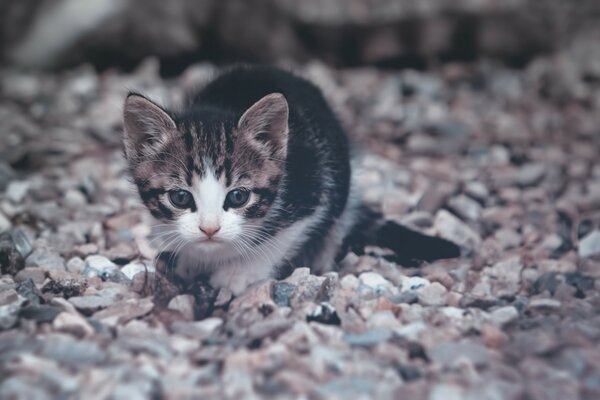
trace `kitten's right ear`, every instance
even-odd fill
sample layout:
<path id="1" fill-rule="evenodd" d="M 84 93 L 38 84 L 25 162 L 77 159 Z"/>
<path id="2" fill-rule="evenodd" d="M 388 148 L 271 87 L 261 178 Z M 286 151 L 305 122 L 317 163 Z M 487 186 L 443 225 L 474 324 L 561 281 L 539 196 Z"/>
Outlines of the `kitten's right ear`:
<path id="1" fill-rule="evenodd" d="M 128 159 L 139 154 L 144 147 L 150 147 L 157 143 L 163 142 L 168 137 L 172 135 L 176 132 L 176 125 L 173 119 L 161 107 L 144 97 L 140 95 L 132 93 L 126 99 L 124 107 L 124 139 L 125 152 Z"/>

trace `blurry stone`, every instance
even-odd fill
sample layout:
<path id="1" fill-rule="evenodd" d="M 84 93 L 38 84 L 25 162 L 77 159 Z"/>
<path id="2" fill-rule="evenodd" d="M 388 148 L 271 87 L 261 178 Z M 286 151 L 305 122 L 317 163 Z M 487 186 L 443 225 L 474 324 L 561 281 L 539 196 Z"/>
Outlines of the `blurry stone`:
<path id="1" fill-rule="evenodd" d="M 359 283 L 358 292 L 365 294 L 372 294 L 377 295 L 388 294 L 393 295 L 396 291 L 396 290 L 392 283 L 377 273 L 373 272 L 365 272 L 359 275 Z"/>
<path id="2" fill-rule="evenodd" d="M 98 245 L 94 243 L 87 243 L 80 245 L 76 246 L 73 250 L 73 255 L 84 258 L 94 254 L 97 254 L 99 250 Z"/>
<path id="3" fill-rule="evenodd" d="M 434 229 L 439 236 L 452 242 L 470 251 L 474 250 L 481 244 L 481 237 L 469 227 L 457 218 L 445 210 L 439 210 L 436 215 L 434 225 Z"/>
<path id="4" fill-rule="evenodd" d="M 538 184 L 545 176 L 548 168 L 546 165 L 534 163 L 529 163 L 520 168 L 517 175 L 516 179 L 516 183 L 520 186 L 525 187 L 532 186 Z"/>
<path id="5" fill-rule="evenodd" d="M 19 252 L 24 258 L 28 256 L 32 251 L 32 247 L 28 236 L 22 228 L 16 227 L 11 233 L 14 245 Z"/>
<path id="6" fill-rule="evenodd" d="M 52 250 L 44 247 L 36 248 L 26 259 L 25 262 L 26 267 L 36 267 L 46 271 L 59 270 L 65 270 L 64 259 L 59 255 Z"/>
<path id="7" fill-rule="evenodd" d="M 119 269 L 117 265 L 104 256 L 98 255 L 90 255 L 85 260 L 85 266 L 82 274 L 87 277 L 99 277 L 103 280 L 118 283 L 129 283 L 128 277 Z"/>
<path id="8" fill-rule="evenodd" d="M 232 293 L 229 289 L 225 288 L 221 288 L 216 298 L 214 303 L 215 307 L 219 307 L 224 308 L 228 306 L 231 301 L 233 297 Z"/>
<path id="9" fill-rule="evenodd" d="M 359 334 L 347 333 L 344 334 L 344 340 L 349 344 L 355 346 L 363 347 L 367 347 L 375 345 L 379 343 L 384 342 L 391 338 L 391 333 L 389 330 L 378 328 Z"/>
<path id="10" fill-rule="evenodd" d="M 42 301 L 42 294 L 37 288 L 35 284 L 32 279 L 28 279 L 17 284 L 16 289 L 20 296 L 26 299 L 29 305 L 39 305 Z"/>
<path id="11" fill-rule="evenodd" d="M 576 289 L 576 296 L 579 298 L 584 298 L 586 295 L 586 291 L 592 290 L 595 286 L 595 282 L 594 278 L 588 275 L 585 275 L 579 272 L 566 272 L 565 275 L 566 283 L 572 286 Z"/>
<path id="12" fill-rule="evenodd" d="M 425 306 L 442 306 L 447 304 L 447 299 L 448 291 L 444 286 L 437 282 L 434 282 L 429 285 L 417 290 L 419 302 Z"/>
<path id="13" fill-rule="evenodd" d="M 5 305 L 17 302 L 19 299 L 19 295 L 16 290 L 11 288 L 12 289 L 5 289 L 0 291 L 0 306 L 5 306 Z"/>
<path id="14" fill-rule="evenodd" d="M 64 194 L 63 203 L 65 206 L 74 209 L 78 209 L 86 205 L 87 200 L 85 196 L 81 191 L 77 190 L 70 189 Z"/>
<path id="15" fill-rule="evenodd" d="M 483 366 L 491 363 L 493 360 L 489 350 L 479 344 L 472 342 L 448 342 L 444 341 L 434 345 L 428 352 L 429 357 L 435 362 L 449 367 L 456 366 L 463 359 L 467 359 L 475 366 Z"/>
<path id="16" fill-rule="evenodd" d="M 133 278 L 136 274 L 141 273 L 151 272 L 155 272 L 155 270 L 152 266 L 148 266 L 142 262 L 136 261 L 127 264 L 121 268 L 121 271 L 128 279 L 133 280 Z"/>
<path id="17" fill-rule="evenodd" d="M 79 257 L 73 257 L 67 261 L 66 267 L 67 271 L 74 273 L 83 273 L 84 267 L 85 269 L 85 264 L 84 260 Z"/>
<path id="18" fill-rule="evenodd" d="M 21 203 L 24 200 L 31 185 L 31 182 L 27 181 L 13 181 L 8 184 L 6 191 L 6 195 L 9 200 L 14 203 L 17 204 Z"/>
<path id="19" fill-rule="evenodd" d="M 512 229 L 508 228 L 501 228 L 494 233 L 494 237 L 500 245 L 502 249 L 506 250 L 514 248 L 520 246 L 522 240 L 521 235 Z"/>
<path id="20" fill-rule="evenodd" d="M 284 307 L 290 307 L 290 297 L 297 286 L 288 282 L 275 282 L 273 289 L 273 299 L 275 303 L 279 306 Z"/>
<path id="21" fill-rule="evenodd" d="M 94 313 L 93 317 L 105 324 L 111 326 L 115 326 L 119 324 L 124 324 L 134 319 L 142 317 L 146 315 L 152 311 L 154 307 L 154 304 L 150 298 L 144 298 L 140 299 L 130 299 L 121 301 L 95 313 Z"/>
<path id="22" fill-rule="evenodd" d="M 484 269 L 484 274 L 489 277 L 493 293 L 495 297 L 513 296 L 517 294 L 520 289 L 520 277 L 523 266 L 522 262 L 519 257 L 515 257 L 496 263 L 493 267 Z"/>
<path id="23" fill-rule="evenodd" d="M 410 277 L 402 276 L 402 292 L 409 291 L 415 291 L 419 289 L 427 286 L 431 284 L 427 279 L 417 276 Z"/>
<path id="24" fill-rule="evenodd" d="M 40 353 L 44 357 L 54 360 L 68 367 L 78 369 L 88 366 L 101 364 L 107 357 L 107 353 L 101 348 L 99 344 L 90 340 L 78 340 L 69 335 L 58 333 L 45 334 Z"/>
<path id="25" fill-rule="evenodd" d="M 457 196 L 453 197 L 448 200 L 448 206 L 463 219 L 471 221 L 476 221 L 480 218 L 481 214 L 481 207 L 479 203 L 471 198 L 461 194 Z"/>
<path id="26" fill-rule="evenodd" d="M 133 244 L 123 242 L 111 248 L 104 252 L 104 255 L 114 262 L 118 264 L 124 264 L 134 259 L 139 255 L 139 251 L 135 248 Z"/>
<path id="27" fill-rule="evenodd" d="M 19 316 L 25 319 L 32 320 L 38 322 L 52 322 L 61 311 L 59 308 L 51 305 L 43 304 L 38 304 L 36 305 L 29 305 L 22 308 L 19 313 Z"/>
<path id="28" fill-rule="evenodd" d="M 528 307 L 530 309 L 546 310 L 559 309 L 561 305 L 561 302 L 555 299 L 537 298 L 538 299 L 533 299 L 529 302 Z"/>
<path id="29" fill-rule="evenodd" d="M 17 273 L 15 277 L 15 282 L 20 282 L 28 280 L 32 280 L 35 284 L 40 285 L 45 281 L 47 276 L 47 272 L 43 270 L 36 267 L 28 267 L 30 268 L 25 268 Z"/>
<path id="30" fill-rule="evenodd" d="M 168 308 L 179 312 L 187 320 L 193 320 L 195 315 L 195 300 L 194 296 L 185 294 L 176 296 L 168 303 Z"/>
<path id="31" fill-rule="evenodd" d="M 20 306 L 19 302 L 14 302 L 6 305 L 0 306 L 0 331 L 9 329 L 16 325 L 18 321 Z"/>
<path id="32" fill-rule="evenodd" d="M 483 183 L 475 181 L 465 183 L 465 193 L 469 196 L 481 201 L 485 201 L 489 196 L 489 191 Z"/>
<path id="33" fill-rule="evenodd" d="M 214 317 L 210 317 L 199 321 L 179 323 L 173 325 L 174 329 L 179 333 L 190 336 L 194 337 L 203 338 L 208 338 L 220 329 L 223 325 L 223 320 L 220 318 Z"/>
<path id="34" fill-rule="evenodd" d="M 491 320 L 495 325 L 499 326 L 503 326 L 512 322 L 516 320 L 519 316 L 519 312 L 515 307 L 511 306 L 504 306 L 506 307 L 501 307 L 494 310 L 490 313 Z"/>
<path id="35" fill-rule="evenodd" d="M 592 256 L 600 255 L 600 230 L 594 230 L 586 236 L 580 240 L 579 244 L 578 253 L 580 257 L 585 258 L 594 257 Z"/>
<path id="36" fill-rule="evenodd" d="M 10 220 L 1 212 L 0 213 L 0 233 L 2 233 L 8 231 L 12 226 L 12 224 Z"/>
<path id="37" fill-rule="evenodd" d="M 70 303 L 74 305 L 78 310 L 87 315 L 89 315 L 96 311 L 113 305 L 117 300 L 118 302 L 118 297 L 112 296 L 92 295 L 87 296 L 75 296 L 68 299 Z"/>
<path id="38" fill-rule="evenodd" d="M 274 284 L 274 280 L 266 280 L 268 281 L 259 282 L 251 286 L 245 291 L 233 300 L 230 305 L 230 310 L 233 311 L 249 308 L 257 308 L 263 305 L 276 305 L 272 299 L 272 292 Z"/>
<path id="39" fill-rule="evenodd" d="M 15 275 L 24 268 L 25 263 L 23 257 L 16 247 L 10 234 L 6 233 L 0 233 L 0 273 L 2 274 Z"/>
<path id="40" fill-rule="evenodd" d="M 465 399 L 465 390 L 461 387 L 456 384 L 452 384 L 440 383 L 433 386 L 429 394 L 428 400 L 460 400 Z"/>
<path id="41" fill-rule="evenodd" d="M 53 326 L 56 330 L 64 332 L 70 333 L 78 337 L 82 337 L 92 335 L 94 331 L 93 327 L 80 315 L 66 312 L 62 312 L 57 315 L 53 322 Z"/>
<path id="42" fill-rule="evenodd" d="M 260 321 L 257 321 L 251 325 L 248 329 L 247 334 L 248 339 L 252 341 L 253 340 L 268 338 L 275 338 L 282 334 L 286 331 L 292 326 L 294 322 L 290 319 L 284 318 L 271 318 Z"/>

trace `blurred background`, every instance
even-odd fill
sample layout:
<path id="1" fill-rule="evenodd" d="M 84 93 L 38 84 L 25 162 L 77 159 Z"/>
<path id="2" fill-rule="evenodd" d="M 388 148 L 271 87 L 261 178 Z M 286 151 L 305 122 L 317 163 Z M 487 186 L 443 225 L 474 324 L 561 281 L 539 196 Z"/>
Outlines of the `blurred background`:
<path id="1" fill-rule="evenodd" d="M 594 80 L 600 78 L 600 50 L 597 44 L 600 37 L 600 2 L 593 0 L 562 1 L 558 0 L 326 0 L 254 0 L 179 0 L 165 1 L 97 0 L 90 2 L 74 0 L 5 0 L 0 3 L 0 58 L 5 65 L 36 69 L 57 69 L 90 63 L 100 70 L 113 67 L 131 70 L 147 56 L 160 58 L 160 73 L 165 76 L 178 74 L 191 63 L 201 61 L 227 63 L 240 61 L 269 62 L 292 60 L 300 63 L 316 59 L 336 67 L 374 66 L 384 68 L 432 68 L 446 62 L 472 62 L 484 59 L 495 60 L 511 67 L 524 67 L 538 56 L 563 52 L 576 61 L 587 79 Z"/>

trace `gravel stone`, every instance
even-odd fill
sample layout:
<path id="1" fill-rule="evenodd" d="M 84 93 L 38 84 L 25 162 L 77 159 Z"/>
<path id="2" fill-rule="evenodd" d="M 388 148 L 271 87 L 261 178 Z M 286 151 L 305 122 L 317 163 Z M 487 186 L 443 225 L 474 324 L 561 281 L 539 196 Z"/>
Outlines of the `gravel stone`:
<path id="1" fill-rule="evenodd" d="M 65 270 L 65 263 L 63 258 L 55 252 L 50 249 L 46 248 L 37 248 L 25 259 L 25 267 L 36 267 L 46 271 L 61 270 L 59 271 Z"/>
<path id="2" fill-rule="evenodd" d="M 580 240 L 578 252 L 579 256 L 583 258 L 587 258 L 598 255 L 600 254 L 600 230 L 595 230 Z"/>
<path id="3" fill-rule="evenodd" d="M 481 244 L 481 239 L 479 235 L 468 226 L 447 211 L 441 210 L 436 213 L 434 224 L 434 229 L 439 236 L 453 242 L 469 251 L 473 251 Z"/>

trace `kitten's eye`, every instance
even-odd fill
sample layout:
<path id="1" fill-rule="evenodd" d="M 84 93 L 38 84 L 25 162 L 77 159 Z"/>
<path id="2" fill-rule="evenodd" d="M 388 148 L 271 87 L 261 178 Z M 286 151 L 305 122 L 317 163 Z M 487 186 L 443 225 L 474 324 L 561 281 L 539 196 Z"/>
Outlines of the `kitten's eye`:
<path id="1" fill-rule="evenodd" d="M 247 189 L 240 188 L 234 189 L 229 192 L 226 197 L 225 202 L 225 206 L 228 207 L 239 208 L 245 205 L 249 198 L 250 193 Z"/>
<path id="2" fill-rule="evenodd" d="M 193 199 L 191 193 L 185 190 L 170 190 L 169 193 L 169 198 L 171 202 L 175 207 L 184 209 L 187 208 L 191 208 L 193 203 Z"/>

